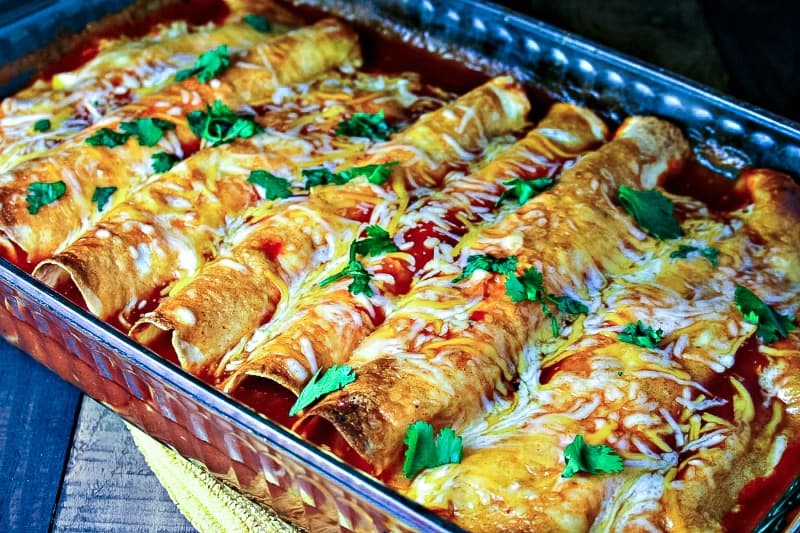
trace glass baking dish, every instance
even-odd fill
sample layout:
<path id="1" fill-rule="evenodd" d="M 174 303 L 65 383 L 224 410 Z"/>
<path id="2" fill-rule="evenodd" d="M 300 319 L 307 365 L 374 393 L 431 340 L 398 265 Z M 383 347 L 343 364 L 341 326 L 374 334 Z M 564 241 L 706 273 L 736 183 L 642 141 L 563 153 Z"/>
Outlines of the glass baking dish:
<path id="1" fill-rule="evenodd" d="M 285 518 L 312 531 L 459 531 L 455 526 L 287 430 L 262 417 L 142 347 L 7 262 L 0 259 L 0 334 L 49 368 L 154 437 L 176 448 L 182 455 L 205 464 L 212 472 L 257 500 L 276 509 Z M 780 169 L 798 177 L 800 173 L 800 126 L 722 95 L 493 4 L 475 0 L 372 0 L 368 2 L 337 0 L 303 0 L 295 3 L 326 11 L 440 55 L 460 60 L 490 75 L 509 71 L 546 99 L 567 100 L 590 106 L 613 123 L 630 114 L 655 114 L 672 120 L 688 132 L 699 158 L 710 144 L 754 165 Z M 792 509 L 786 497 L 768 516 L 770 526 L 778 527 Z"/>

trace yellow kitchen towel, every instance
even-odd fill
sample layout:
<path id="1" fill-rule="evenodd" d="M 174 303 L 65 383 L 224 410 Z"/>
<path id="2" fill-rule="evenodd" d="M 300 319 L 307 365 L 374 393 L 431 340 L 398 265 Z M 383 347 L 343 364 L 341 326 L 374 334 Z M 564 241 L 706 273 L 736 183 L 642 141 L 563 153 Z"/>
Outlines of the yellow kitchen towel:
<path id="1" fill-rule="evenodd" d="M 301 530 L 280 519 L 276 513 L 253 502 L 218 480 L 204 467 L 186 459 L 133 426 L 128 425 L 134 441 L 152 470 L 181 512 L 197 530 L 203 533 L 293 533 Z"/>

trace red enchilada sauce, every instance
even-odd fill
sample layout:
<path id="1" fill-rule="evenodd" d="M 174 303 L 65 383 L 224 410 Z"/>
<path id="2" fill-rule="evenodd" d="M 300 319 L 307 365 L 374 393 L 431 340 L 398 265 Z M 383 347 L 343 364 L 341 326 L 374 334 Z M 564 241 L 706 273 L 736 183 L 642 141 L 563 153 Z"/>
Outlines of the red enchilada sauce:
<path id="1" fill-rule="evenodd" d="M 407 70 L 420 73 L 424 81 L 461 94 L 485 82 L 489 78 L 457 61 L 441 58 L 398 41 L 389 40 L 371 29 L 360 27 L 367 71 L 397 72 Z M 796 457 L 800 452 L 800 443 L 795 442 L 790 445 L 773 475 L 750 482 L 741 493 L 737 507 L 724 521 L 726 529 L 735 530 L 752 527 L 788 486 L 797 473 Z M 707 203 L 712 210 L 723 212 L 739 208 L 747 204 L 749 199 L 733 182 L 692 161 L 682 173 L 661 184 L 670 192 L 692 196 Z M 106 30 L 102 36 L 125 34 L 132 36 L 145 35 L 154 24 L 183 19 L 194 24 L 224 20 L 228 7 L 220 0 L 193 1 L 190 10 L 186 1 L 148 16 L 136 24 L 122 23 Z M 269 380 L 253 378 L 247 379 L 233 394 L 234 398 L 287 427 L 292 427 L 297 418 L 287 415 L 295 399 L 290 391 Z M 313 419 L 296 428 L 305 438 L 329 449 L 357 468 L 369 473 L 374 471 L 344 440 L 330 424 L 320 419 Z M 739 350 L 732 373 L 741 379 L 755 400 L 761 397 L 757 374 L 765 364 L 757 349 L 757 343 L 751 339 Z M 98 37 L 82 42 L 41 74 L 46 78 L 57 72 L 76 68 L 97 55 Z M 406 239 L 415 243 L 411 251 L 418 265 L 422 265 L 433 256 L 423 242 L 429 237 L 444 238 L 431 223 L 423 222 L 406 234 Z M 402 295 L 410 290 L 411 274 L 401 266 L 390 263 L 384 266 L 384 271 L 393 275 L 396 281 L 391 291 Z M 171 344 L 171 335 L 163 334 L 148 346 L 176 365 L 177 358 Z M 725 398 L 732 398 L 732 388 L 726 376 L 709 385 L 713 393 Z M 25 252 L 15 248 L 9 259 L 29 273 L 35 265 L 27 260 Z M 83 301 L 72 283 L 61 292 L 68 298 L 85 308 Z M 298 13 L 311 22 L 324 16 L 321 12 L 303 8 Z M 268 256 L 275 257 L 281 253 L 281 243 L 267 243 L 264 248 Z M 550 104 L 539 92 L 531 91 L 540 113 Z M 546 382 L 559 369 L 557 365 L 542 371 L 542 381 Z M 447 219 L 460 235 L 464 226 L 454 215 Z M 219 376 L 198 376 L 212 385 L 218 384 Z M 480 321 L 486 318 L 486 312 L 476 311 L 469 319 Z M 351 218 L 368 219 L 371 206 Z M 731 419 L 730 409 L 720 408 L 719 415 Z M 199 149 L 199 146 L 183 146 L 187 154 Z M 444 518 L 453 518 L 447 510 L 437 510 Z"/>
<path id="2" fill-rule="evenodd" d="M 0 249 L 0 257 L 2 257 L 30 275 L 38 263 L 38 262 L 31 260 L 28 254 L 17 245 L 17 244 L 6 239 L 7 243 L 4 243 L 5 247 Z"/>
<path id="3" fill-rule="evenodd" d="M 93 59 L 98 54 L 100 41 L 104 39 L 125 36 L 132 38 L 146 36 L 157 24 L 165 24 L 177 21 L 185 21 L 191 25 L 202 25 L 210 22 L 223 23 L 230 12 L 228 5 L 222 0 L 184 0 L 166 5 L 135 20 L 121 20 L 104 28 L 97 34 L 80 40 L 57 61 L 49 65 L 39 73 L 39 78 L 48 80 L 55 74 L 76 69 Z"/>

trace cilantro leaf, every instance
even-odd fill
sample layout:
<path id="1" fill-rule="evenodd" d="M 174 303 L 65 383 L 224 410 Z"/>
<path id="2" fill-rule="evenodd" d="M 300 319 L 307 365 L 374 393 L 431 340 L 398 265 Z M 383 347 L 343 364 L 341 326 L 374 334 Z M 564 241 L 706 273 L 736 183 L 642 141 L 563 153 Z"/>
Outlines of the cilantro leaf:
<path id="1" fill-rule="evenodd" d="M 735 304 L 746 322 L 757 325 L 756 336 L 766 344 L 788 337 L 789 333 L 797 329 L 792 317 L 787 317 L 776 312 L 772 307 L 768 305 L 749 289 L 741 285 L 737 285 L 735 291 Z"/>
<path id="2" fill-rule="evenodd" d="M 505 282 L 506 293 L 514 303 L 519 303 L 527 299 L 527 293 L 525 285 L 521 282 L 521 276 L 507 276 Z"/>
<path id="3" fill-rule="evenodd" d="M 341 271 L 321 281 L 318 286 L 323 287 L 340 279 L 348 276 L 352 277 L 352 281 L 348 288 L 349 292 L 355 295 L 360 294 L 364 294 L 368 297 L 372 297 L 374 293 L 369 285 L 372 275 L 368 273 L 360 262 L 352 256 L 346 267 Z"/>
<path id="4" fill-rule="evenodd" d="M 559 296 L 548 293 L 543 286 L 543 278 L 541 272 L 534 267 L 530 267 L 520 276 L 513 276 L 507 275 L 505 285 L 507 294 L 514 303 L 519 303 L 523 301 L 529 301 L 540 304 L 545 317 L 550 319 L 552 332 L 555 337 L 559 332 L 557 319 L 549 307 L 548 302 L 555 304 L 559 312 L 572 315 L 588 313 L 588 309 L 584 304 L 565 295 Z"/>
<path id="5" fill-rule="evenodd" d="M 512 180 L 504 181 L 504 185 L 509 185 L 510 187 L 504 191 L 494 206 L 498 208 L 506 198 L 516 197 L 519 205 L 524 205 L 528 200 L 541 193 L 551 188 L 555 183 L 555 179 L 550 177 L 545 177 L 526 180 L 517 178 Z"/>
<path id="6" fill-rule="evenodd" d="M 117 188 L 116 186 L 112 186 L 102 187 L 99 186 L 95 188 L 92 196 L 91 201 L 97 204 L 98 211 L 102 211 L 110 199 L 112 195 L 116 192 Z"/>
<path id="7" fill-rule="evenodd" d="M 644 325 L 640 320 L 635 323 L 628 324 L 622 331 L 617 334 L 620 341 L 649 349 L 656 349 L 663 338 L 663 329 L 654 330 L 652 327 Z"/>
<path id="8" fill-rule="evenodd" d="M 154 173 L 163 173 L 169 171 L 180 159 L 175 155 L 165 152 L 157 152 L 151 158 L 151 168 Z"/>
<path id="9" fill-rule="evenodd" d="M 168 121 L 156 118 L 145 117 L 147 118 L 139 118 L 134 121 L 125 121 L 120 123 L 120 133 L 109 128 L 103 128 L 99 130 L 85 140 L 86 143 L 93 146 L 104 146 L 112 148 L 116 146 L 125 144 L 130 137 L 135 136 L 141 146 L 154 146 L 163 136 L 163 130 L 174 129 L 175 125 Z"/>
<path id="10" fill-rule="evenodd" d="M 350 247 L 348 264 L 342 271 L 327 278 L 320 282 L 318 286 L 323 287 L 344 277 L 351 276 L 353 280 L 348 289 L 352 294 L 364 294 L 368 297 L 372 297 L 374 293 L 369 285 L 372 275 L 368 273 L 356 257 L 357 254 L 374 256 L 384 253 L 392 252 L 397 250 L 388 233 L 378 226 L 373 225 L 366 227 L 367 238 L 354 241 Z"/>
<path id="11" fill-rule="evenodd" d="M 356 254 L 374 256 L 398 251 L 397 247 L 392 240 L 388 232 L 376 225 L 371 225 L 366 227 L 367 238 L 355 241 L 352 246 Z"/>
<path id="12" fill-rule="evenodd" d="M 544 300 L 543 296 L 545 293 L 542 275 L 535 267 L 531 267 L 524 272 L 522 276 L 514 277 L 515 281 L 509 284 L 508 277 L 506 283 L 507 293 L 515 304 L 527 300 L 535 302 Z"/>
<path id="13" fill-rule="evenodd" d="M 64 195 L 66 191 L 66 184 L 61 180 L 53 182 L 33 182 L 28 185 L 26 200 L 29 214 L 36 215 L 43 206 L 48 205 L 54 202 Z"/>
<path id="14" fill-rule="evenodd" d="M 102 128 L 89 137 L 85 139 L 85 143 L 94 146 L 103 146 L 111 148 L 125 144 L 129 138 L 131 134 L 117 132 L 109 128 Z"/>
<path id="15" fill-rule="evenodd" d="M 120 129 L 129 136 L 135 136 L 140 145 L 150 147 L 155 145 L 163 136 L 164 131 L 176 128 L 174 124 L 165 120 L 147 117 L 145 118 L 139 118 L 134 121 L 126 121 L 120 123 Z"/>
<path id="16" fill-rule="evenodd" d="M 51 121 L 48 119 L 41 119 L 36 121 L 33 125 L 34 131 L 39 132 L 48 132 L 51 128 Z"/>
<path id="17" fill-rule="evenodd" d="M 406 478 L 411 479 L 424 469 L 455 463 L 460 463 L 462 458 L 462 438 L 456 435 L 452 429 L 447 427 L 441 429 L 435 440 L 433 425 L 423 421 L 417 421 L 408 426 L 404 443 L 407 447 L 403 467 L 403 473 Z"/>
<path id="18" fill-rule="evenodd" d="M 234 113 L 229 107 L 219 100 L 215 100 L 212 105 L 206 105 L 206 111 L 196 110 L 188 113 L 187 118 L 190 128 L 195 135 L 210 142 L 215 146 L 230 142 L 237 138 L 249 138 L 256 134 L 263 132 L 263 128 L 254 121 L 252 117 L 241 116 Z"/>
<path id="19" fill-rule="evenodd" d="M 342 184 L 344 183 L 337 174 L 324 167 L 316 167 L 318 168 L 304 169 L 300 172 L 305 179 L 306 177 L 305 188 L 308 189 L 320 185 L 324 185 L 332 183 L 337 184 Z"/>
<path id="20" fill-rule="evenodd" d="M 301 170 L 302 176 L 306 178 L 306 189 L 316 186 L 331 184 L 342 185 L 360 176 L 364 176 L 371 183 L 377 185 L 381 185 L 385 183 L 390 175 L 393 167 L 399 164 L 396 160 L 385 164 L 373 164 L 355 167 L 352 167 L 339 173 L 335 173 L 324 167 L 320 167 Z"/>
<path id="21" fill-rule="evenodd" d="M 499 258 L 495 257 L 490 254 L 471 256 L 467 259 L 467 263 L 461 275 L 454 279 L 453 284 L 468 278 L 477 270 L 482 270 L 510 276 L 514 276 L 517 266 L 517 257 L 513 256 L 505 258 Z"/>
<path id="22" fill-rule="evenodd" d="M 618 194 L 618 199 L 624 210 L 633 217 L 637 225 L 652 236 L 662 240 L 677 238 L 684 234 L 674 213 L 674 204 L 658 190 L 654 189 L 640 191 L 621 185 Z"/>
<path id="23" fill-rule="evenodd" d="M 572 315 L 581 314 L 587 314 L 588 310 L 587 306 L 581 302 L 571 298 L 571 297 L 565 295 L 559 296 L 548 295 L 548 300 L 555 304 L 559 312 Z"/>
<path id="24" fill-rule="evenodd" d="M 207 51 L 200 55 L 192 68 L 179 71 L 175 77 L 175 81 L 183 81 L 194 76 L 202 83 L 206 83 L 220 74 L 230 65 L 230 57 L 228 52 L 227 45 L 223 44 L 212 50 Z"/>
<path id="25" fill-rule="evenodd" d="M 247 179 L 248 182 L 259 186 L 264 189 L 265 198 L 269 200 L 274 200 L 280 198 L 286 198 L 292 195 L 291 186 L 288 180 L 276 176 L 267 171 L 259 169 L 252 171 Z"/>
<path id="26" fill-rule="evenodd" d="M 396 130 L 385 121 L 384 111 L 382 109 L 377 113 L 373 114 L 358 112 L 353 114 L 350 119 L 340 122 L 334 134 L 355 137 L 365 137 L 374 140 L 387 140 L 390 134 Z"/>
<path id="27" fill-rule="evenodd" d="M 712 266 L 717 267 L 719 263 L 718 259 L 720 251 L 715 248 L 708 247 L 700 250 L 701 255 L 707 259 L 712 265 Z"/>
<path id="28" fill-rule="evenodd" d="M 327 394 L 341 389 L 348 384 L 353 382 L 356 378 L 352 368 L 346 364 L 342 365 L 335 364 L 330 367 L 322 374 L 322 368 L 317 370 L 298 396 L 296 401 L 289 411 L 289 415 L 293 416 Z"/>
<path id="29" fill-rule="evenodd" d="M 678 249 L 670 253 L 669 258 L 687 258 L 691 254 L 697 252 L 708 260 L 714 267 L 718 266 L 718 260 L 719 250 L 715 248 L 699 248 L 694 246 L 680 245 Z"/>
<path id="30" fill-rule="evenodd" d="M 587 445 L 582 435 L 577 435 L 572 443 L 564 449 L 565 469 L 561 476 L 565 478 L 570 478 L 578 472 L 584 472 L 594 475 L 605 473 L 614 473 L 623 471 L 623 459 L 616 453 L 614 449 L 606 445 Z"/>
<path id="31" fill-rule="evenodd" d="M 269 21 L 265 17 L 258 15 L 252 14 L 248 14 L 242 19 L 254 29 L 262 33 L 267 33 L 271 31 L 272 27 Z"/>
<path id="32" fill-rule="evenodd" d="M 396 166 L 400 162 L 394 161 L 383 164 L 373 164 L 355 167 L 343 171 L 338 175 L 347 182 L 357 177 L 362 176 L 366 177 L 367 181 L 376 185 L 381 185 L 385 183 L 392 172 L 392 167 Z"/>

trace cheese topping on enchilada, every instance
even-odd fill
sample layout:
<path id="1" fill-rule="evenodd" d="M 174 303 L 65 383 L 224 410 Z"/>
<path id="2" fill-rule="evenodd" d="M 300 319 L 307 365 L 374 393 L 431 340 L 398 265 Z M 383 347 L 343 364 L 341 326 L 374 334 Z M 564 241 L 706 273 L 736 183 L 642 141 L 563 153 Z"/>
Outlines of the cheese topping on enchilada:
<path id="1" fill-rule="evenodd" d="M 342 22 L 325 20 L 304 28 L 266 33 L 243 22 L 197 28 L 175 23 L 141 40 L 111 42 L 86 66 L 38 83 L 0 105 L 0 253 L 100 317 L 198 377 L 367 470 L 394 488 L 467 529 L 478 531 L 692 531 L 723 530 L 751 481 L 770 477 L 788 461 L 799 427 L 800 188 L 787 176 L 765 169 L 749 169 L 730 188 L 740 204 L 729 210 L 670 192 L 667 179 L 680 179 L 691 158 L 690 146 L 678 127 L 655 117 L 629 117 L 614 133 L 590 110 L 564 103 L 532 111 L 524 88 L 510 76 L 499 76 L 459 96 L 427 84 L 420 76 L 363 69 L 357 34 Z"/>

